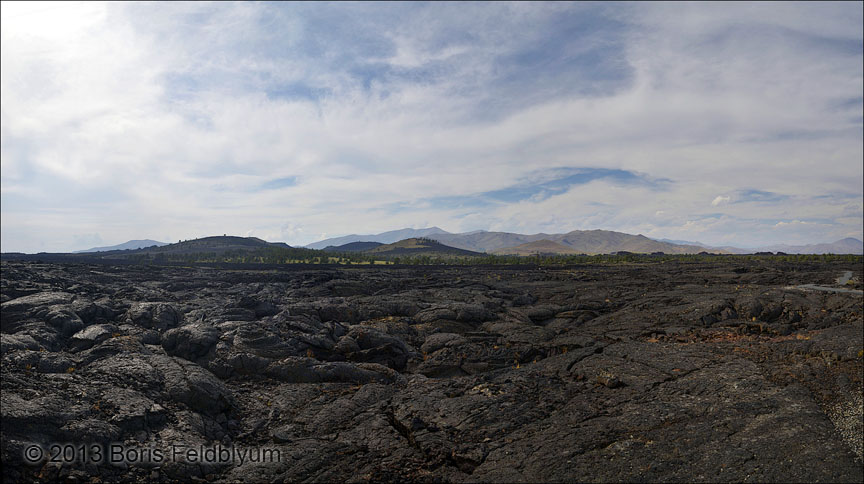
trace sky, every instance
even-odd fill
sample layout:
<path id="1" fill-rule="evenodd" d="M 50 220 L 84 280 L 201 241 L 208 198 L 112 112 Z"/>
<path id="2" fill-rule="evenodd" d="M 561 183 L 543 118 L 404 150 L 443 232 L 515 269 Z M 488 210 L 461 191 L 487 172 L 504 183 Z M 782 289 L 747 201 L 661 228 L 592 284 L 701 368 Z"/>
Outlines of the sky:
<path id="1" fill-rule="evenodd" d="M 754 247 L 776 243 L 805 244 L 862 236 L 864 193 L 862 106 L 864 60 L 861 2 L 671 3 L 81 3 L 2 3 L 0 144 L 2 252 L 70 251 L 146 238 L 169 242 L 226 233 L 300 245 L 339 235 L 436 226 L 451 232 L 485 230 L 527 233 L 601 229 L 722 246 Z"/>

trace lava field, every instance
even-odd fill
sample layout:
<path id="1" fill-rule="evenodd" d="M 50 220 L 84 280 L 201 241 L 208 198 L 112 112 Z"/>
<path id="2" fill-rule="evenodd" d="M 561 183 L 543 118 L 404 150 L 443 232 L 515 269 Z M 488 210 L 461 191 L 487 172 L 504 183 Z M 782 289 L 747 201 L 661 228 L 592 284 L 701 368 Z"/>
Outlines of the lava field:
<path id="1" fill-rule="evenodd" d="M 633 481 L 862 482 L 862 384 L 864 333 L 860 262 L 786 262 L 769 258 L 713 262 L 674 262 L 546 268 L 470 266 L 360 267 L 295 266 L 269 267 L 167 266 L 2 262 L 2 470 L 4 482 L 172 482 L 425 481 L 444 482 Z"/>

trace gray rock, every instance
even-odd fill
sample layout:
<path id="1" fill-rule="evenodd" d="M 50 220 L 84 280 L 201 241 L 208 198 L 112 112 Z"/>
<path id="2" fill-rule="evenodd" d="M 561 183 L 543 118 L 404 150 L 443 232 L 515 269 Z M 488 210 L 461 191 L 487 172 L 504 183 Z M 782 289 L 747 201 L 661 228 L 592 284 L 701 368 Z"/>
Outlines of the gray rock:
<path id="1" fill-rule="evenodd" d="M 266 368 L 266 374 L 281 381 L 293 383 L 309 383 L 332 382 L 357 383 L 367 383 L 374 382 L 391 383 L 399 379 L 398 373 L 382 365 L 368 363 L 360 364 L 353 364 L 345 362 L 334 362 L 322 363 L 312 358 L 298 357 L 290 357 L 273 363 Z"/>
<path id="2" fill-rule="evenodd" d="M 195 361 L 209 353 L 219 340 L 220 335 L 220 331 L 213 327 L 203 323 L 193 324 L 171 329 L 162 334 L 161 343 L 167 354 L 180 357 L 190 361 Z"/>
<path id="3" fill-rule="evenodd" d="M 71 304 L 71 310 L 86 324 L 97 324 L 112 321 L 117 315 L 118 311 L 101 302 L 95 303 L 88 299 L 78 298 Z"/>
<path id="4" fill-rule="evenodd" d="M 35 365 L 37 370 L 42 373 L 70 373 L 76 370 L 76 364 L 74 360 L 63 354 L 51 353 L 40 354 L 39 362 Z"/>
<path id="5" fill-rule="evenodd" d="M 110 338 L 117 333 L 118 328 L 110 323 L 90 326 L 74 334 L 70 340 L 70 347 L 77 351 L 87 349 Z"/>
<path id="6" fill-rule="evenodd" d="M 421 348 L 422 353 L 432 353 L 446 346 L 456 346 L 465 344 L 469 341 L 464 337 L 458 334 L 452 333 L 436 333 L 427 337 Z"/>
<path id="7" fill-rule="evenodd" d="M 162 337 L 158 331 L 152 330 L 146 330 L 140 334 L 140 339 L 141 343 L 151 345 L 157 345 L 161 343 Z"/>
<path id="8" fill-rule="evenodd" d="M 362 351 L 360 347 L 355 340 L 351 337 L 346 335 L 340 338 L 334 348 L 335 352 L 344 354 Z"/>
<path id="9" fill-rule="evenodd" d="M 165 409 L 139 392 L 134 390 L 122 388 L 114 388 L 103 393 L 100 399 L 100 408 L 109 415 L 108 422 L 126 431 L 150 429 L 160 426 L 166 421 Z"/>
<path id="10" fill-rule="evenodd" d="M 143 328 L 164 331 L 176 327 L 181 319 L 181 315 L 172 304 L 156 302 L 144 302 L 142 303 L 134 303 L 129 309 L 127 313 L 127 317 L 134 324 Z"/>
<path id="11" fill-rule="evenodd" d="M 85 418 L 85 419 L 73 421 L 65 424 L 60 430 L 67 435 L 66 439 L 70 441 L 85 443 L 95 442 L 96 443 L 108 444 L 117 441 L 122 434 L 122 430 L 115 425 L 97 418 Z"/>
<path id="12" fill-rule="evenodd" d="M 259 326 L 250 326 L 238 328 L 234 337 L 234 346 L 240 351 L 257 355 L 266 358 L 272 358 L 277 359 L 289 356 L 295 356 L 306 350 L 307 346 L 299 344 L 295 341 L 287 342 L 278 335 Z"/>
<path id="13" fill-rule="evenodd" d="M 539 305 L 526 308 L 525 313 L 531 320 L 531 321 L 536 323 L 542 321 L 553 318 L 558 313 L 563 311 L 563 308 L 553 305 L 546 304 L 544 305 Z"/>
<path id="14" fill-rule="evenodd" d="M 377 363 L 397 370 L 401 370 L 405 368 L 409 358 L 417 353 L 400 339 L 369 327 L 356 326 L 351 328 L 348 334 L 360 347 L 360 351 L 351 353 L 347 356 L 351 361 Z"/>
<path id="15" fill-rule="evenodd" d="M 706 481 L 861 482 L 862 468 L 852 446 L 856 428 L 838 418 L 832 404 L 860 394 L 863 301 L 854 295 L 816 293 L 798 288 L 802 283 L 827 284 L 847 269 L 861 277 L 853 258 L 787 261 L 763 258 L 650 260 L 637 264 L 589 264 L 571 267 L 505 268 L 487 266 L 361 267 L 231 267 L 60 264 L 9 260 L 4 253 L 0 284 L 4 296 L 3 306 L 0 408 L 4 481 L 56 481 L 298 482 L 309 481 L 563 482 Z M 283 453 L 277 461 L 140 463 L 127 465 L 28 465 L 21 459 L 27 446 L 52 442 L 122 443 L 128 447 L 274 449 Z M 92 339 L 64 336 L 64 318 L 93 328 Z M 62 290 L 72 296 L 21 305 L 17 297 Z M 182 318 L 161 321 L 151 304 L 169 304 Z M 283 311 L 265 316 L 255 308 L 267 301 Z M 843 410 L 845 418 L 860 423 L 860 406 Z M 106 338 L 98 325 L 116 324 L 118 336 Z"/>
<path id="16" fill-rule="evenodd" d="M 414 319 L 422 323 L 432 323 L 438 320 L 456 320 L 457 316 L 457 312 L 451 307 L 441 307 L 440 306 L 426 309 L 419 312 L 414 315 Z"/>
<path id="17" fill-rule="evenodd" d="M 37 316 L 47 322 L 50 327 L 52 327 L 65 337 L 71 336 L 80 331 L 85 325 L 79 316 L 68 307 L 63 305 L 49 307 L 37 312 Z"/>
<path id="18" fill-rule="evenodd" d="M 151 393 L 160 390 L 164 387 L 164 375 L 151 364 L 152 355 L 120 353 L 104 357 L 96 356 L 97 360 L 87 363 L 82 363 L 81 367 L 85 367 L 84 371 L 95 379 L 112 382 L 115 386 L 132 388 Z M 81 354 L 83 358 L 86 352 Z"/>
<path id="19" fill-rule="evenodd" d="M 253 296 L 243 296 L 239 301 L 238 306 L 245 309 L 253 311 L 256 318 L 274 315 L 278 313 L 279 311 L 278 307 L 268 300 L 262 300 Z"/>
<path id="20" fill-rule="evenodd" d="M 4 315 L 26 312 L 35 308 L 66 304 L 70 303 L 74 299 L 74 295 L 66 292 L 43 292 L 13 299 L 3 303 L 0 306 Z"/>
<path id="21" fill-rule="evenodd" d="M 17 334 L 13 335 L 7 334 L 0 334 L 0 354 L 6 354 L 7 352 L 25 349 L 32 350 L 38 350 L 40 346 L 38 342 L 31 336 L 27 334 Z"/>
<path id="22" fill-rule="evenodd" d="M 293 425 L 286 425 L 275 429 L 270 433 L 274 442 L 279 443 L 284 443 L 291 442 L 295 437 L 295 430 Z"/>
<path id="23" fill-rule="evenodd" d="M 217 378 L 210 372 L 196 364 L 180 358 L 158 355 L 153 355 L 148 362 L 161 374 L 164 381 L 165 391 L 171 399 L 184 404 L 195 411 L 214 416 L 229 410 L 235 405 L 234 397 L 231 391 Z"/>

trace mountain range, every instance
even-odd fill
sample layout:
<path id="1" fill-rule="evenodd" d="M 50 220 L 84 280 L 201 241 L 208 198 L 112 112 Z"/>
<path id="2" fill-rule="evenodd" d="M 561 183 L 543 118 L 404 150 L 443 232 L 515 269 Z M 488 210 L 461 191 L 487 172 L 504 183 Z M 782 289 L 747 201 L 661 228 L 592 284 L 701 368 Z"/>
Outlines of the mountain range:
<path id="1" fill-rule="evenodd" d="M 411 238 L 388 244 L 383 244 L 373 248 L 363 251 L 364 254 L 389 258 L 407 256 L 424 256 L 449 258 L 454 257 L 466 257 L 479 256 L 483 255 L 482 253 L 451 247 L 429 238 Z"/>
<path id="2" fill-rule="evenodd" d="M 75 253 L 81 253 L 104 252 L 118 250 L 132 250 L 155 246 L 162 246 L 169 245 L 166 243 L 148 239 L 143 240 L 131 240 L 121 244 L 110 246 L 98 247 L 72 252 Z"/>
<path id="3" fill-rule="evenodd" d="M 362 252 L 370 250 L 380 246 L 385 245 L 380 242 L 353 242 L 338 246 L 328 246 L 323 249 L 324 251 L 337 252 Z"/>
<path id="4" fill-rule="evenodd" d="M 567 252 L 572 251 L 576 253 L 593 254 L 609 253 L 623 251 L 641 253 L 663 252 L 669 254 L 697 253 L 702 252 L 724 253 L 724 251 L 697 246 L 679 245 L 655 241 L 642 235 L 631 235 L 625 233 L 601 230 L 590 230 L 584 231 L 577 230 L 562 234 L 547 234 L 543 233 L 527 235 L 502 232 L 480 232 L 469 234 L 434 234 L 429 237 L 449 246 L 478 252 L 519 253 L 516 248 L 528 243 L 546 241 L 546 247 L 552 247 L 548 242 L 555 243 L 566 248 Z M 562 253 L 557 250 L 550 253 Z"/>
<path id="5" fill-rule="evenodd" d="M 411 238 L 418 238 L 427 237 L 433 234 L 446 234 L 450 233 L 436 227 L 421 229 L 415 229 L 407 228 L 385 232 L 378 234 L 360 235 L 354 234 L 341 237 L 331 238 L 307 245 L 306 248 L 315 249 L 323 249 L 329 246 L 340 246 L 354 242 L 378 242 L 384 244 L 392 243 Z"/>
<path id="6" fill-rule="evenodd" d="M 378 234 L 362 235 L 353 235 L 325 240 L 308 245 L 307 248 L 322 248 L 337 251 L 368 250 L 370 245 L 360 245 L 359 242 L 372 243 L 391 243 L 392 238 L 410 234 L 412 238 L 425 237 L 450 247 L 478 253 L 487 253 L 529 255 L 538 253 L 549 254 L 594 254 L 624 251 L 640 253 L 662 252 L 670 254 L 698 253 L 703 252 L 725 253 L 725 251 L 698 246 L 680 245 L 656 241 L 643 236 L 603 230 L 573 231 L 563 234 L 550 234 L 542 233 L 529 235 L 503 232 L 476 231 L 456 234 L 447 232 L 437 227 L 425 229 L 405 229 Z"/>
<path id="7" fill-rule="evenodd" d="M 525 243 L 518 246 L 494 250 L 492 253 L 498 255 L 517 255 L 528 256 L 538 254 L 542 255 L 551 254 L 559 254 L 563 255 L 570 254 L 577 254 L 577 251 L 569 247 L 559 243 L 544 239 L 539 241 Z"/>
<path id="8" fill-rule="evenodd" d="M 789 254 L 822 254 L 826 253 L 843 254 L 860 254 L 864 253 L 864 241 L 849 237 L 830 243 L 824 243 L 801 245 L 788 245 L 782 244 L 767 246 L 756 249 L 758 251 L 762 251 L 783 252 Z"/>
<path id="9" fill-rule="evenodd" d="M 557 254 L 578 253 L 593 254 L 623 251 L 638 253 L 662 252 L 668 254 L 681 254 L 705 252 L 712 253 L 731 253 L 742 254 L 771 251 L 792 254 L 818 254 L 822 253 L 855 254 L 864 254 L 864 242 L 854 238 L 841 239 L 836 242 L 795 246 L 791 245 L 779 245 L 755 248 L 739 248 L 730 246 L 716 247 L 697 242 L 663 239 L 653 239 L 643 236 L 603 230 L 576 230 L 562 234 L 521 234 L 505 232 L 476 231 L 464 233 L 451 233 L 437 227 L 421 229 L 404 229 L 369 235 L 353 235 L 322 240 L 305 246 L 309 248 L 323 248 L 336 251 L 351 251 L 349 247 L 343 248 L 345 244 L 362 242 L 388 244 L 397 241 L 402 237 L 426 237 L 451 247 L 470 251 L 500 254 Z M 358 245 L 354 250 L 368 250 L 372 245 Z"/>
<path id="10" fill-rule="evenodd" d="M 432 239 L 447 247 L 479 253 L 527 255 L 542 254 L 591 254 L 610 253 L 622 251 L 640 253 L 662 252 L 668 254 L 684 254 L 701 252 L 743 254 L 759 252 L 781 252 L 789 254 L 864 254 L 864 242 L 855 238 L 846 238 L 830 243 L 799 245 L 782 244 L 752 248 L 741 248 L 730 246 L 718 247 L 691 241 L 664 239 L 653 239 L 643 236 L 603 230 L 572 231 L 564 234 L 522 234 L 502 232 L 477 231 L 462 233 L 451 233 L 435 227 L 420 229 L 405 228 L 376 234 L 360 235 L 355 234 L 327 239 L 310 244 L 305 247 L 336 252 L 372 252 L 379 246 L 411 239 L 424 238 Z M 73 252 L 79 254 L 104 252 L 149 250 L 156 253 L 166 250 L 176 253 L 260 248 L 268 246 L 291 247 L 281 242 L 268 242 L 255 238 L 223 236 L 219 237 L 209 237 L 171 244 L 148 239 L 134 240 L 113 246 L 99 247 Z"/>
<path id="11" fill-rule="evenodd" d="M 742 248 L 731 246 L 712 246 L 698 242 L 666 239 L 655 239 L 659 241 L 678 244 L 686 244 L 697 245 L 713 249 L 718 249 L 735 254 L 750 254 L 758 252 L 782 252 L 788 254 L 864 254 L 864 242 L 855 238 L 848 237 L 829 243 L 823 243 L 800 245 L 779 244 L 748 248 Z"/>

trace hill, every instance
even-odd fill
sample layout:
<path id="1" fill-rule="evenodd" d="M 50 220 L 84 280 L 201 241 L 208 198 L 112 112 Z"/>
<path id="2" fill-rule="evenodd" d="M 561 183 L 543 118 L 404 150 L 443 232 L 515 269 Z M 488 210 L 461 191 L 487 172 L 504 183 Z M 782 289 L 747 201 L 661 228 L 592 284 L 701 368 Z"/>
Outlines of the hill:
<path id="1" fill-rule="evenodd" d="M 518 246 L 529 243 L 543 241 L 556 243 L 572 249 L 575 253 L 598 254 L 605 254 L 623 251 L 637 253 L 663 252 L 669 254 L 683 254 L 704 252 L 725 253 L 723 250 L 690 245 L 681 245 L 657 241 L 641 235 L 632 235 L 619 232 L 599 230 L 580 231 L 576 230 L 565 234 L 547 234 L 543 233 L 527 235 L 502 232 L 478 232 L 467 234 L 435 234 L 429 237 L 453 247 L 480 252 L 493 252 L 502 249 L 514 250 Z"/>
<path id="2" fill-rule="evenodd" d="M 290 248 L 290 246 L 281 242 L 273 243 L 254 237 L 220 236 L 210 236 L 157 247 L 144 249 L 136 252 L 141 253 L 166 254 L 191 254 L 203 252 L 217 252 L 237 250 L 253 250 L 272 247 Z"/>
<path id="3" fill-rule="evenodd" d="M 492 251 L 493 254 L 500 255 L 517 255 L 526 256 L 538 254 L 545 255 L 577 254 L 578 252 L 571 248 L 562 244 L 545 239 L 527 243 L 512 247 L 499 249 Z"/>
<path id="4" fill-rule="evenodd" d="M 272 243 L 253 237 L 221 236 L 212 236 L 153 247 L 154 246 L 131 250 L 118 250 L 82 253 L 75 254 L 81 256 L 93 256 L 105 259 L 119 259 L 185 256 L 194 256 L 202 254 L 222 254 L 230 252 L 250 252 L 273 248 L 292 248 L 283 242 Z"/>
<path id="5" fill-rule="evenodd" d="M 544 234 L 527 235 L 503 232 L 497 232 L 477 231 L 475 232 L 460 234 L 433 234 L 430 237 L 444 244 L 454 247 L 479 252 L 490 252 L 495 250 L 519 245 L 530 242 L 534 242 L 539 240 L 548 239 L 554 235 Z"/>
<path id="6" fill-rule="evenodd" d="M 326 239 L 305 246 L 311 249 L 323 249 L 329 246 L 341 246 L 349 243 L 365 241 L 387 244 L 411 238 L 426 237 L 433 234 L 450 234 L 439 227 L 430 227 L 432 228 L 414 229 L 408 228 L 390 231 L 377 234 L 358 235 L 354 234 L 346 236 Z"/>
<path id="7" fill-rule="evenodd" d="M 687 245 L 680 245 L 656 241 L 641 235 L 634 235 L 618 232 L 597 230 L 589 231 L 574 231 L 555 238 L 554 240 L 583 253 L 592 254 L 602 254 L 625 251 L 635 253 L 646 253 L 663 252 L 667 254 L 683 254 L 705 252 L 719 253 L 724 251 L 699 246 Z"/>
<path id="8" fill-rule="evenodd" d="M 381 245 L 372 249 L 364 251 L 363 253 L 371 256 L 388 258 L 395 257 L 419 257 L 423 256 L 427 257 L 444 258 L 464 257 L 479 256 L 483 254 L 477 252 L 451 247 L 431 239 L 423 238 L 410 238 L 393 243 Z"/>
<path id="9" fill-rule="evenodd" d="M 110 246 L 92 248 L 73 252 L 74 253 L 83 253 L 104 252 L 118 250 L 132 250 L 156 246 L 162 246 L 169 245 L 166 243 L 148 239 L 143 240 L 131 240 L 121 244 Z"/>
<path id="10" fill-rule="evenodd" d="M 328 246 L 321 250 L 331 252 L 361 252 L 373 249 L 384 244 L 377 242 L 372 242 L 365 241 L 361 242 L 353 242 L 339 246 Z"/>

